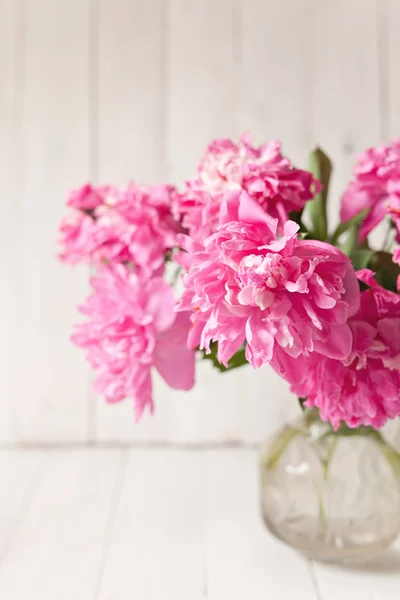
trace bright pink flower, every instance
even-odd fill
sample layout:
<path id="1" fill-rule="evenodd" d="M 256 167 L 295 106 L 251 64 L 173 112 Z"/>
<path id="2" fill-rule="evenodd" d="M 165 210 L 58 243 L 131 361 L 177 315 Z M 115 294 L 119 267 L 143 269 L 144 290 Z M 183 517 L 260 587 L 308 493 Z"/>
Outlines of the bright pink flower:
<path id="1" fill-rule="evenodd" d="M 189 235 L 201 241 L 216 229 L 219 223 L 219 208 L 223 199 L 224 192 L 243 190 L 249 193 L 272 217 L 277 218 L 280 232 L 291 211 L 300 211 L 321 185 L 309 172 L 294 168 L 290 160 L 282 156 L 280 143 L 275 141 L 267 142 L 258 148 L 251 145 L 248 136 L 242 136 L 238 143 L 225 139 L 214 140 L 208 147 L 198 169 L 198 174 L 196 178 L 187 182 L 185 192 L 176 196 L 176 211 L 183 216 L 183 224 L 189 231 Z"/>
<path id="2" fill-rule="evenodd" d="M 215 234 L 206 239 L 203 246 L 187 237 L 180 243 L 189 254 L 178 256 L 178 261 L 190 270 L 184 278 L 184 292 L 179 304 L 180 310 L 191 310 L 193 324 L 188 340 L 189 346 L 209 349 L 211 340 L 218 341 L 218 360 L 225 365 L 246 340 L 246 357 L 255 368 L 272 361 L 278 362 L 287 355 L 293 357 L 308 356 L 313 350 L 334 358 L 344 358 L 349 354 L 353 338 L 346 319 L 357 311 L 359 304 L 359 286 L 350 261 L 340 250 L 326 243 L 298 240 L 297 235 L 298 226 L 292 221 L 286 222 L 282 237 L 276 237 L 277 220 L 272 219 L 246 192 L 235 192 L 225 201 L 221 211 L 222 223 Z"/>
<path id="3" fill-rule="evenodd" d="M 94 292 L 80 309 L 87 317 L 87 322 L 77 326 L 73 338 L 74 344 L 86 349 L 89 363 L 98 374 L 94 387 L 97 393 L 104 395 L 107 402 L 118 402 L 129 397 L 133 399 L 138 420 L 146 406 L 153 410 L 151 375 L 152 366 L 157 369 L 168 385 L 176 389 L 190 390 L 194 383 L 194 352 L 188 349 L 185 344 L 190 324 L 188 313 L 177 314 L 174 310 L 175 303 L 171 287 L 160 278 L 154 278 L 149 281 L 143 281 L 128 267 L 121 264 L 113 267 L 103 267 L 92 281 Z"/>
<path id="4" fill-rule="evenodd" d="M 358 156 L 358 161 L 353 170 L 353 177 L 341 200 L 341 221 L 348 220 L 367 208 L 370 210 L 360 228 L 360 240 L 364 240 L 375 226 L 379 224 L 386 216 L 390 207 L 395 210 L 400 208 L 400 139 L 383 146 L 369 149 Z"/>
<path id="5" fill-rule="evenodd" d="M 331 422 L 336 430 L 342 421 L 354 429 L 362 424 L 379 428 L 389 419 L 400 415 L 400 296 L 381 287 L 377 284 L 371 271 L 365 269 L 358 273 L 362 281 L 373 287 L 361 293 L 361 302 L 359 311 L 349 319 L 353 342 L 351 351 L 348 357 L 342 361 L 315 354 L 293 366 L 296 371 L 292 373 L 291 385 L 292 391 L 302 397 L 308 397 L 306 405 L 311 408 L 315 406 L 319 408 L 322 419 Z"/>
<path id="6" fill-rule="evenodd" d="M 60 259 L 72 264 L 85 261 L 96 264 L 104 262 L 110 263 L 131 262 L 142 275 L 149 276 L 158 272 L 163 266 L 166 252 L 176 244 L 176 236 L 181 229 L 180 224 L 173 220 L 171 212 L 171 198 L 174 189 L 167 186 L 139 186 L 131 183 L 126 189 L 120 190 L 110 187 L 94 188 L 87 186 L 72 192 L 68 204 L 75 208 L 61 224 L 61 243 L 64 247 Z"/>

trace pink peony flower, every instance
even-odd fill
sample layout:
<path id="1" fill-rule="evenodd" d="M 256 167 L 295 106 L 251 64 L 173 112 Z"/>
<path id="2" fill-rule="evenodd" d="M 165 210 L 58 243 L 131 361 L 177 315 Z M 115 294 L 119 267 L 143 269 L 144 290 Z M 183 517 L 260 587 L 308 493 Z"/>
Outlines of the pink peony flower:
<path id="1" fill-rule="evenodd" d="M 245 192 L 234 192 L 224 202 L 221 212 L 221 224 L 215 233 L 205 240 L 203 245 L 188 238 L 183 238 L 181 244 L 188 254 L 183 253 L 176 259 L 189 270 L 184 277 L 184 293 L 178 305 L 180 310 L 192 310 L 192 327 L 188 340 L 189 348 L 199 347 L 209 351 L 211 340 L 218 341 L 218 359 L 224 366 L 237 350 L 246 342 L 246 358 L 255 367 L 272 362 L 278 365 L 288 355 L 296 358 L 317 351 L 333 358 L 345 358 L 351 350 L 352 338 L 347 319 L 359 309 L 359 286 L 350 261 L 340 250 L 326 243 L 298 240 L 297 235 L 298 225 L 291 221 L 285 223 L 282 237 L 276 237 L 277 220 L 272 218 Z"/>
<path id="2" fill-rule="evenodd" d="M 60 227 L 63 250 L 60 256 L 65 262 L 73 264 L 84 261 L 96 264 L 104 262 L 112 263 L 131 262 L 141 274 L 149 277 L 160 270 L 164 266 L 165 253 L 176 244 L 176 237 L 181 228 L 179 224 L 173 220 L 171 212 L 171 199 L 173 188 L 166 186 L 140 186 L 132 184 L 123 190 L 109 187 L 95 188 L 84 186 L 71 194 L 68 204 L 75 209 L 63 221 Z"/>
<path id="3" fill-rule="evenodd" d="M 369 149 L 358 156 L 358 161 L 353 170 L 353 177 L 341 200 L 341 221 L 347 221 L 368 207 L 370 210 L 360 228 L 360 241 L 364 240 L 372 230 L 384 219 L 390 208 L 395 210 L 400 208 L 400 139 L 383 146 Z"/>
<path id="4" fill-rule="evenodd" d="M 76 331 L 72 338 L 76 345 L 86 349 L 89 363 L 98 374 L 94 387 L 95 391 L 104 395 L 107 402 L 118 402 L 128 397 L 133 397 L 137 420 L 147 405 L 153 411 L 151 376 L 152 367 L 156 368 L 167 384 L 176 389 L 190 390 L 194 384 L 194 352 L 187 348 L 185 342 L 190 324 L 188 313 L 177 314 L 174 310 L 175 301 L 170 286 L 160 278 L 154 278 L 149 281 L 143 281 L 128 267 L 120 264 L 113 267 L 103 267 L 97 276 L 91 280 L 94 292 L 80 309 L 87 317 L 87 322 L 77 326 Z"/>
<path id="5" fill-rule="evenodd" d="M 67 202 L 68 206 L 86 212 L 90 212 L 97 207 L 103 204 L 107 204 L 107 197 L 116 194 L 116 189 L 111 186 L 101 186 L 95 187 L 88 183 L 70 192 Z"/>
<path id="6" fill-rule="evenodd" d="M 301 211 L 306 201 L 311 199 L 320 186 L 319 182 L 309 172 L 294 168 L 290 160 L 282 156 L 280 143 L 275 141 L 267 142 L 258 148 L 252 146 L 248 136 L 242 136 L 238 143 L 225 139 L 214 140 L 208 147 L 198 169 L 198 174 L 196 178 L 187 182 L 185 192 L 176 195 L 176 210 L 179 215 L 183 215 L 183 224 L 189 231 L 189 235 L 201 241 L 215 230 L 219 223 L 219 209 L 226 191 L 244 190 L 257 200 L 264 210 L 277 219 L 280 232 L 291 211 Z"/>
<path id="7" fill-rule="evenodd" d="M 79 210 L 73 210 L 62 220 L 60 228 L 61 237 L 60 242 L 63 248 L 59 258 L 64 262 L 73 265 L 83 262 L 88 262 L 92 264 L 100 264 L 104 262 L 117 263 L 131 260 L 132 256 L 122 238 L 126 231 L 125 223 L 116 213 L 112 213 L 101 219 L 96 219 L 86 213 Z"/>
<path id="8" fill-rule="evenodd" d="M 361 293 L 360 310 L 349 319 L 353 342 L 349 357 L 341 361 L 316 354 L 304 359 L 297 367 L 296 375 L 291 382 L 292 391 L 302 397 L 308 397 L 306 404 L 310 408 L 318 406 L 322 420 L 330 421 L 336 430 L 343 420 L 349 427 L 355 428 L 364 425 L 379 428 L 389 419 L 400 415 L 400 296 L 379 286 L 374 279 L 371 271 L 365 269 L 358 273 L 360 279 L 373 287 Z"/>

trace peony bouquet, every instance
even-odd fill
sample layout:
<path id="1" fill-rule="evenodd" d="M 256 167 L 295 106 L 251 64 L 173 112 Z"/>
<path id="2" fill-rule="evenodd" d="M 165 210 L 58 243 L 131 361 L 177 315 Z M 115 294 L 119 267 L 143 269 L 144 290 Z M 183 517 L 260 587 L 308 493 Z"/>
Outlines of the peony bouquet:
<path id="1" fill-rule="evenodd" d="M 144 186 L 132 183 L 125 188 L 86 185 L 72 192 L 68 199 L 69 212 L 61 225 L 62 260 L 70 265 L 84 262 L 95 268 L 91 295 L 80 308 L 85 318 L 71 337 L 76 345 L 86 350 L 88 361 L 97 374 L 94 389 L 110 403 L 132 398 L 138 419 L 146 408 L 153 410 L 151 374 L 155 368 L 171 388 L 189 390 L 195 383 L 195 357 L 211 360 L 223 372 L 250 363 L 255 369 L 269 364 L 290 386 L 305 408 L 318 408 L 322 420 L 330 422 L 334 428 L 368 426 L 379 428 L 388 420 L 400 415 L 400 296 L 398 292 L 400 225 L 400 141 L 368 150 L 359 156 L 350 182 L 341 199 L 341 222 L 334 231 L 328 227 L 326 207 L 332 166 L 328 158 L 319 148 L 311 154 L 309 172 L 295 167 L 282 153 L 279 142 L 272 141 L 255 148 L 245 135 L 237 143 L 227 139 L 217 139 L 208 146 L 195 175 L 179 188 L 170 185 Z M 378 250 L 372 248 L 368 236 L 382 221 L 387 229 L 385 241 Z"/>

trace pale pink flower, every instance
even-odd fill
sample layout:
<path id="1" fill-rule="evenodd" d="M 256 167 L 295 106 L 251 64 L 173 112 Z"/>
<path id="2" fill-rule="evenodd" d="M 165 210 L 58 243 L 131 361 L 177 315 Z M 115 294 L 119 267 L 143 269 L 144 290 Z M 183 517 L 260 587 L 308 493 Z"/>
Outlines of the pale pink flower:
<path id="1" fill-rule="evenodd" d="M 107 204 L 107 198 L 116 194 L 117 190 L 111 186 L 93 186 L 88 183 L 80 187 L 71 191 L 67 200 L 67 205 L 73 208 L 89 213 L 102 204 Z"/>
<path id="2" fill-rule="evenodd" d="M 120 190 L 110 187 L 94 188 L 90 186 L 85 186 L 71 193 L 68 203 L 73 209 L 60 225 L 62 249 L 61 259 L 72 264 L 85 261 L 95 264 L 106 262 L 110 263 L 131 262 L 142 275 L 150 276 L 161 271 L 164 264 L 165 253 L 175 246 L 177 233 L 182 230 L 180 224 L 173 220 L 171 210 L 173 188 L 166 186 L 142 186 L 131 184 L 125 189 Z"/>
<path id="3" fill-rule="evenodd" d="M 192 327 L 188 339 L 189 347 L 200 347 L 209 351 L 211 341 L 218 341 L 218 359 L 224 366 L 237 350 L 246 342 L 246 358 L 255 368 L 272 361 L 278 362 L 287 355 L 294 357 L 306 356 L 315 351 L 334 358 L 344 358 L 350 353 L 352 336 L 346 319 L 357 311 L 359 303 L 359 286 L 350 261 L 339 249 L 322 242 L 299 240 L 297 236 L 298 225 L 291 221 L 285 223 L 282 237 L 276 237 L 277 220 L 271 218 L 246 192 L 234 192 L 224 202 L 221 212 L 221 224 L 215 233 L 206 239 L 203 246 L 189 238 L 182 239 L 181 244 L 188 254 L 183 253 L 176 259 L 190 271 L 184 277 L 184 292 L 179 304 L 180 310 L 192 310 Z"/>
<path id="4" fill-rule="evenodd" d="M 353 169 L 353 177 L 341 200 L 341 221 L 347 221 L 365 209 L 370 209 L 360 228 L 360 240 L 364 240 L 368 235 L 386 216 L 390 207 L 395 210 L 400 208 L 400 138 L 388 144 L 367 150 L 359 155 L 357 163 Z"/>
<path id="5" fill-rule="evenodd" d="M 267 142 L 259 147 L 252 146 L 248 136 L 244 134 L 237 143 L 227 139 L 215 139 L 208 147 L 198 169 L 197 177 L 186 182 L 186 190 L 176 196 L 176 210 L 179 215 L 183 215 L 183 224 L 189 231 L 189 235 L 201 241 L 216 229 L 219 223 L 219 208 L 226 191 L 244 190 L 257 200 L 261 207 L 273 217 L 277 218 L 280 232 L 291 211 L 301 211 L 307 200 L 311 199 L 320 186 L 319 182 L 308 172 L 294 167 L 290 161 L 281 154 L 281 144 L 276 141 Z"/>
<path id="6" fill-rule="evenodd" d="M 129 397 L 133 399 L 138 420 L 146 406 L 153 410 L 151 371 L 153 366 L 173 389 L 190 390 L 194 383 L 194 352 L 188 349 L 185 342 L 188 334 L 190 322 L 188 313 L 175 313 L 174 308 L 175 303 L 171 287 L 159 277 L 144 282 L 127 266 L 120 264 L 113 267 L 103 267 L 97 276 L 92 279 L 92 285 L 94 292 L 80 309 L 87 318 L 86 322 L 77 326 L 76 331 L 72 338 L 75 344 L 87 350 L 88 361 L 97 374 L 94 386 L 95 391 L 104 396 L 107 402 L 119 402 Z"/>
<path id="7" fill-rule="evenodd" d="M 111 212 L 101 218 L 96 219 L 85 212 L 78 210 L 71 210 L 61 222 L 60 231 L 61 237 L 59 241 L 62 246 L 60 258 L 63 262 L 73 265 L 83 262 L 87 262 L 94 265 L 104 262 L 116 263 L 125 262 L 132 260 L 132 255 L 122 238 L 126 233 L 126 224 L 117 213 Z"/>
<path id="8" fill-rule="evenodd" d="M 388 419 L 400 416 L 400 296 L 379 286 L 373 278 L 373 273 L 365 269 L 359 273 L 360 279 L 373 287 L 362 292 L 359 311 L 349 319 L 353 342 L 349 356 L 341 361 L 318 354 L 314 354 L 295 365 L 290 381 L 292 391 L 301 397 L 307 397 L 306 407 L 319 407 L 321 419 L 331 422 L 336 430 L 343 420 L 349 427 L 355 428 L 364 425 L 380 428 Z"/>

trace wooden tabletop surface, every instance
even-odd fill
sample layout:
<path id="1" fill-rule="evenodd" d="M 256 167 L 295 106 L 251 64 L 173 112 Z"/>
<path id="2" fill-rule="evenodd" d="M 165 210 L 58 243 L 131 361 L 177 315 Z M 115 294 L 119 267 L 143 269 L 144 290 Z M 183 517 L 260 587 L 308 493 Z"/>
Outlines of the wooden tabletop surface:
<path id="1" fill-rule="evenodd" d="M 380 600 L 400 600 L 400 544 L 367 569 L 350 570 L 311 562 L 274 539 L 264 528 L 258 510 L 257 452 L 253 450 L 235 449 L 102 448 L 67 448 L 50 450 L 0 450 L 0 598 L 6 600 Z"/>

